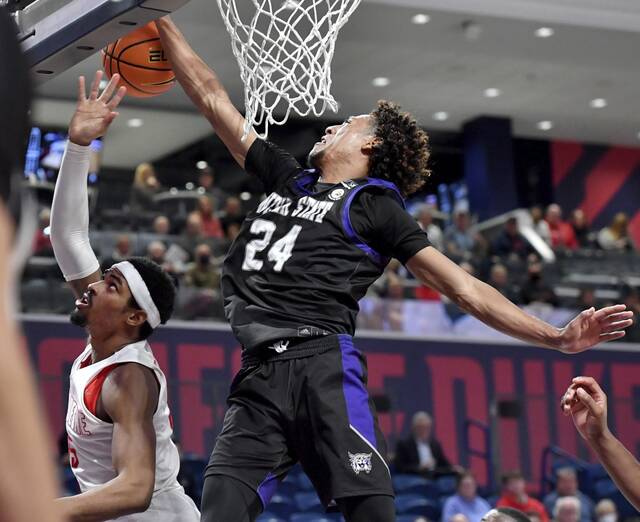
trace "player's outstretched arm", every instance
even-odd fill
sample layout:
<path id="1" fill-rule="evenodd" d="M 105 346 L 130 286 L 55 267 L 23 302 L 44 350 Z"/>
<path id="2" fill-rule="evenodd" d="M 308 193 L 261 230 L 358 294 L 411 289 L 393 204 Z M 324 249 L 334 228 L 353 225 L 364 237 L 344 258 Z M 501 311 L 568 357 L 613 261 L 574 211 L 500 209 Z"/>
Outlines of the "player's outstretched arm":
<path id="1" fill-rule="evenodd" d="M 106 379 L 102 389 L 101 400 L 105 414 L 113 421 L 112 462 L 118 476 L 103 485 L 76 496 L 62 498 L 57 501 L 70 522 L 95 522 L 109 520 L 130 514 L 143 512 L 147 510 L 151 502 L 155 480 L 155 462 L 156 437 L 153 421 L 153 416 L 158 404 L 159 389 L 155 377 L 149 369 L 135 363 L 126 363 L 113 370 Z"/>
<path id="2" fill-rule="evenodd" d="M 0 366 L 0 459 L 2 465 L 0 472 L 0 518 L 5 522 L 37 521 L 48 522 L 60 522 L 62 518 L 58 510 L 53 508 L 56 491 L 56 483 L 49 445 L 46 439 L 49 434 L 44 421 L 44 414 L 38 404 L 35 382 L 30 370 L 27 348 L 13 316 L 12 304 L 14 283 L 10 266 L 13 231 L 9 214 L 0 202 L 0 333 L 0 352 L 2 359 Z"/>
<path id="3" fill-rule="evenodd" d="M 579 353 L 601 342 L 619 339 L 625 335 L 624 330 L 632 324 L 633 313 L 625 310 L 625 305 L 618 305 L 596 310 L 592 308 L 581 313 L 564 328 L 557 328 L 524 312 L 492 287 L 471 276 L 434 248 L 428 247 L 421 250 L 407 262 L 407 266 L 418 279 L 448 297 L 462 309 L 499 331 L 529 343 L 544 347 L 556 349 L 566 353 Z"/>
<path id="4" fill-rule="evenodd" d="M 82 295 L 90 283 L 100 280 L 101 275 L 98 261 L 90 245 L 88 232 L 89 226 L 87 178 L 89 171 L 91 142 L 104 134 L 117 115 L 116 109 L 126 92 L 126 88 L 118 87 L 119 75 L 114 75 L 103 92 L 99 95 L 99 86 L 103 73 L 99 70 L 94 77 L 89 96 L 86 95 L 84 76 L 79 78 L 78 87 L 78 102 L 69 127 L 69 142 L 65 151 L 55 188 L 51 214 L 51 241 L 56 259 L 65 278 L 78 298 Z"/>
<path id="5" fill-rule="evenodd" d="M 233 104 L 217 75 L 195 52 L 190 46 L 178 28 L 168 16 L 156 21 L 163 47 L 174 71 L 177 79 L 184 90 L 199 110 L 209 121 L 218 135 L 239 165 L 243 168 L 247 154 L 257 136 L 252 129 L 246 140 L 241 140 L 244 132 L 245 119 Z"/>
<path id="6" fill-rule="evenodd" d="M 612 479 L 624 495 L 635 508 L 640 510 L 640 463 L 609 430 L 607 422 L 607 397 L 595 379 L 588 377 L 575 377 L 562 399 L 561 405 L 565 415 L 571 415 L 576 428 L 580 434 L 594 451 Z"/>

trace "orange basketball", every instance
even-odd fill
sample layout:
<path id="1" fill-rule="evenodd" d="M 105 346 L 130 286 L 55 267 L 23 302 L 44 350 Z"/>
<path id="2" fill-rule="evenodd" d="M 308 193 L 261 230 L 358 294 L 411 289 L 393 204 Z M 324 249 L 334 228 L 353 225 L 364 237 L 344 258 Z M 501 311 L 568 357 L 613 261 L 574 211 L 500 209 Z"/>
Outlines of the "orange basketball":
<path id="1" fill-rule="evenodd" d="M 121 75 L 120 85 L 126 86 L 128 95 L 141 98 L 157 96 L 171 89 L 175 82 L 175 77 L 173 71 L 161 45 L 160 39 L 155 24 L 149 23 L 102 49 L 104 71 L 109 78 L 116 73 Z"/>

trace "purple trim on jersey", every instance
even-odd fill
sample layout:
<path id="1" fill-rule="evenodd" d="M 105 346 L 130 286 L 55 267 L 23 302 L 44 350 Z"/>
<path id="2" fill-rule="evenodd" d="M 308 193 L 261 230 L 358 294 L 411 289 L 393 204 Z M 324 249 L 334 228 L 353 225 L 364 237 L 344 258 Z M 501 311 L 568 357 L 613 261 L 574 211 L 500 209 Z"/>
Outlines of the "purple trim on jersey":
<path id="1" fill-rule="evenodd" d="M 339 333 L 338 337 L 342 355 L 343 383 L 343 389 L 349 422 L 373 447 L 377 448 L 374 426 L 374 421 L 369 404 L 369 396 L 363 382 L 363 371 L 358 352 L 353 343 L 351 336 Z"/>
<path id="2" fill-rule="evenodd" d="M 354 245 L 362 250 L 368 255 L 373 258 L 374 262 L 380 265 L 385 265 L 388 260 L 375 250 L 368 245 L 358 236 L 353 227 L 351 222 L 350 213 L 351 204 L 358 193 L 365 188 L 371 186 L 378 186 L 393 191 L 397 196 L 404 209 L 404 201 L 398 188 L 393 183 L 375 178 L 369 178 L 366 182 L 352 190 L 342 208 L 342 221 L 343 227 L 349 238 L 354 244 Z"/>
<path id="3" fill-rule="evenodd" d="M 312 182 L 318 178 L 318 171 L 315 169 L 306 169 L 300 174 L 296 177 L 294 185 L 294 189 L 297 193 L 308 196 L 314 193 L 306 187 Z"/>
<path id="4" fill-rule="evenodd" d="M 270 472 L 258 487 L 257 492 L 260 498 L 264 508 L 265 508 L 275 493 L 277 488 L 277 477 Z"/>

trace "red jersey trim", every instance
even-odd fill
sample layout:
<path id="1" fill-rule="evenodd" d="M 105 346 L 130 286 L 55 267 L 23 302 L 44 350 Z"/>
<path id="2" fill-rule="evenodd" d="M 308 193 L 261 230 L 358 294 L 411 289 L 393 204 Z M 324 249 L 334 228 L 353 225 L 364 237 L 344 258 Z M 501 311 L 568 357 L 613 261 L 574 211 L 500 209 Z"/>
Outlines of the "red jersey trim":
<path id="1" fill-rule="evenodd" d="M 85 388 L 83 398 L 85 406 L 93 415 L 97 417 L 96 413 L 97 403 L 99 399 L 104 382 L 110 372 L 123 363 L 115 363 L 104 368 L 88 382 Z"/>

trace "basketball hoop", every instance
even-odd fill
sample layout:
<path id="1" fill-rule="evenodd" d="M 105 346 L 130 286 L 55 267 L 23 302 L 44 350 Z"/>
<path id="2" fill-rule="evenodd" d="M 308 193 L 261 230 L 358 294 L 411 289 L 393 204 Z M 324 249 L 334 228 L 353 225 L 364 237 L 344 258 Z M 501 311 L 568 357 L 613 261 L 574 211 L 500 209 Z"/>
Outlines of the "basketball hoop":
<path id="1" fill-rule="evenodd" d="M 292 111 L 302 117 L 311 114 L 321 116 L 327 108 L 337 113 L 338 105 L 331 93 L 331 64 L 339 31 L 362 1 L 360 0 L 217 0 L 228 32 L 231 36 L 233 52 L 238 62 L 245 89 L 245 123 L 243 139 L 247 136 L 254 125 L 264 127 L 261 137 L 267 137 L 270 125 L 285 123 Z"/>

